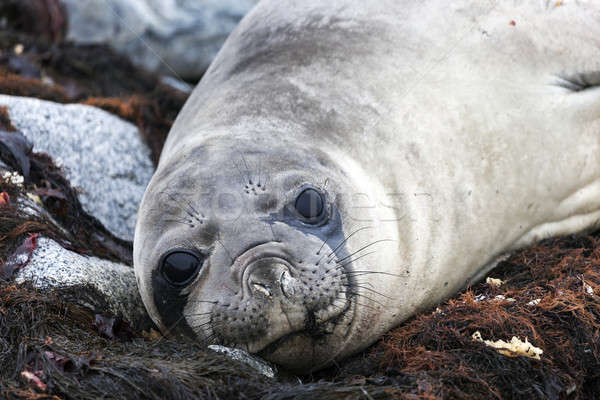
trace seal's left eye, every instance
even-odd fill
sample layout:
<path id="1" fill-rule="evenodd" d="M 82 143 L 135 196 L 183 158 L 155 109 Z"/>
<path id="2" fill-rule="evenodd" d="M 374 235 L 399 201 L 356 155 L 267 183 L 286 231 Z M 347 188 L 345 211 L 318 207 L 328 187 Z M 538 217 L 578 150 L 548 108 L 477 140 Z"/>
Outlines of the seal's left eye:
<path id="1" fill-rule="evenodd" d="M 169 252 L 163 256 L 160 268 L 163 275 L 168 282 L 177 286 L 182 286 L 192 281 L 199 271 L 205 258 L 199 253 L 187 250 L 177 249 Z"/>

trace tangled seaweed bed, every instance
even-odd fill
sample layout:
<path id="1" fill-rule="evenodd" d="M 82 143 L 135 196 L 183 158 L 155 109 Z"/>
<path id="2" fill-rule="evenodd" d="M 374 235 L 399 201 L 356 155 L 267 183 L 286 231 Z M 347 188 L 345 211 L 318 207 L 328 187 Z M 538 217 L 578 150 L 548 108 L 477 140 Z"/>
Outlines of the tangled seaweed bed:
<path id="1" fill-rule="evenodd" d="M 500 286 L 484 283 L 474 285 L 438 307 L 412 318 L 366 351 L 334 367 L 309 376 L 296 377 L 283 373 L 276 379 L 265 378 L 252 369 L 183 339 L 171 340 L 98 316 L 54 296 L 11 281 L 12 269 L 20 267 L 13 255 L 27 256 L 35 245 L 36 234 L 48 235 L 72 250 L 130 263 L 131 243 L 118 241 L 93 218 L 83 212 L 72 188 L 48 156 L 24 151 L 31 168 L 23 188 L 0 179 L 0 397 L 42 399 L 77 398 L 173 398 L 352 399 L 356 398 L 443 399 L 519 398 L 530 399 L 596 398 L 600 392 L 600 237 L 598 233 L 548 240 L 514 254 L 490 274 L 506 282 Z M 169 127 L 187 95 L 160 84 L 156 77 L 143 73 L 102 46 L 77 46 L 59 41 L 52 43 L 42 40 L 60 40 L 60 33 L 23 32 L 22 26 L 16 23 L 11 30 L 0 32 L 0 93 L 31 96 L 62 102 L 82 102 L 99 106 L 137 124 L 156 158 Z M 526 338 L 544 351 L 540 360 L 503 355 L 471 337 L 476 330 L 486 339 Z M 14 205 L 27 192 L 38 194 L 55 220 L 67 229 L 61 231 L 52 220 L 19 215 Z M 0 133 L 13 131 L 7 113 L 0 109 Z M 1 151 L 3 161 L 20 170 L 24 162 Z M 26 4 L 8 1 L 0 9 Z M 21 43 L 24 52 L 13 51 Z"/>

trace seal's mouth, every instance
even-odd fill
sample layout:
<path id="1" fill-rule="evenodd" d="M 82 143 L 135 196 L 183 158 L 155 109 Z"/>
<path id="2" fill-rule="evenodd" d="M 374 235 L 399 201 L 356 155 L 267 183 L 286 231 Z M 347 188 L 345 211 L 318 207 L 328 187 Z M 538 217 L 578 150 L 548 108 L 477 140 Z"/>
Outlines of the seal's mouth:
<path id="1" fill-rule="evenodd" d="M 335 262 L 319 263 L 318 258 L 299 261 L 288 252 L 284 243 L 278 242 L 269 242 L 250 248 L 235 259 L 231 267 L 232 273 L 242 289 L 234 293 L 226 305 L 217 304 L 213 310 L 212 326 L 223 343 L 232 343 L 253 353 L 270 354 L 284 347 L 286 343 L 301 337 L 312 342 L 322 342 L 335 333 L 339 336 L 342 326 L 341 320 L 346 321 L 352 304 L 350 283 L 347 271 L 341 269 Z"/>
<path id="2" fill-rule="evenodd" d="M 264 298 L 267 305 L 278 301 L 281 312 L 276 316 L 285 318 L 278 320 L 281 325 L 286 324 L 288 328 L 277 337 L 270 337 L 268 341 L 264 337 L 254 343 L 246 343 L 250 351 L 265 356 L 276 351 L 290 342 L 302 337 L 317 342 L 325 339 L 334 333 L 340 322 L 351 308 L 352 302 L 346 291 L 341 291 L 331 304 L 307 301 L 308 293 L 315 292 L 311 287 L 307 288 L 303 286 L 302 278 L 292 264 L 283 259 L 276 257 L 268 257 L 257 260 L 255 264 L 248 266 L 244 274 L 246 284 L 244 289 L 253 296 Z M 264 264 L 275 271 L 264 272 Z M 270 275 L 277 279 L 271 280 Z"/>
<path id="3" fill-rule="evenodd" d="M 327 338 L 335 334 L 336 329 L 340 329 L 339 337 L 346 338 L 354 321 L 354 315 L 351 311 L 354 305 L 351 299 L 348 299 L 343 310 L 338 315 L 334 316 L 330 319 L 317 324 L 313 313 L 310 318 L 311 313 L 309 311 L 309 321 L 312 320 L 305 328 L 285 334 L 271 342 L 261 347 L 263 348 L 254 352 L 266 359 L 270 359 L 272 355 L 294 342 L 301 338 L 309 342 L 325 342 Z"/>

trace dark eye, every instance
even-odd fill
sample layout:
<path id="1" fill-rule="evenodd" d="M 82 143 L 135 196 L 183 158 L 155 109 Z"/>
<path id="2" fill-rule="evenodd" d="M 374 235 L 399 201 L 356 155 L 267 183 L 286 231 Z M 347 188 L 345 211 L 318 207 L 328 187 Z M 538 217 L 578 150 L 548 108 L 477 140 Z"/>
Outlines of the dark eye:
<path id="1" fill-rule="evenodd" d="M 174 285 L 181 286 L 190 282 L 198 273 L 204 261 L 204 257 L 199 253 L 188 250 L 178 249 L 177 250 L 173 250 L 165 254 L 162 258 L 160 269 L 163 275 L 168 282 Z"/>
<path id="2" fill-rule="evenodd" d="M 324 206 L 323 196 L 318 191 L 314 189 L 308 188 L 301 192 L 296 199 L 295 206 L 296 211 L 303 217 L 309 220 L 313 220 L 321 216 L 323 212 Z"/>

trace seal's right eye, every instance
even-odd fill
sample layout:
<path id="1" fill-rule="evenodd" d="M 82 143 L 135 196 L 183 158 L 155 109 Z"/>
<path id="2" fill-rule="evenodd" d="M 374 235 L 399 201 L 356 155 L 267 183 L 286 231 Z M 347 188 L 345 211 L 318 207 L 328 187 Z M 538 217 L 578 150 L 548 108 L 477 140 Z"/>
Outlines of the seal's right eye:
<path id="1" fill-rule="evenodd" d="M 182 286 L 187 284 L 195 278 L 201 268 L 204 261 L 204 256 L 197 252 L 184 249 L 176 249 L 168 252 L 162 257 L 160 265 L 162 275 L 170 284 L 177 286 Z"/>
<path id="2" fill-rule="evenodd" d="M 297 198 L 295 202 L 295 208 L 298 213 L 304 218 L 309 221 L 316 223 L 318 218 L 323 215 L 324 207 L 324 201 L 322 196 L 316 189 L 308 188 L 301 192 Z"/>

